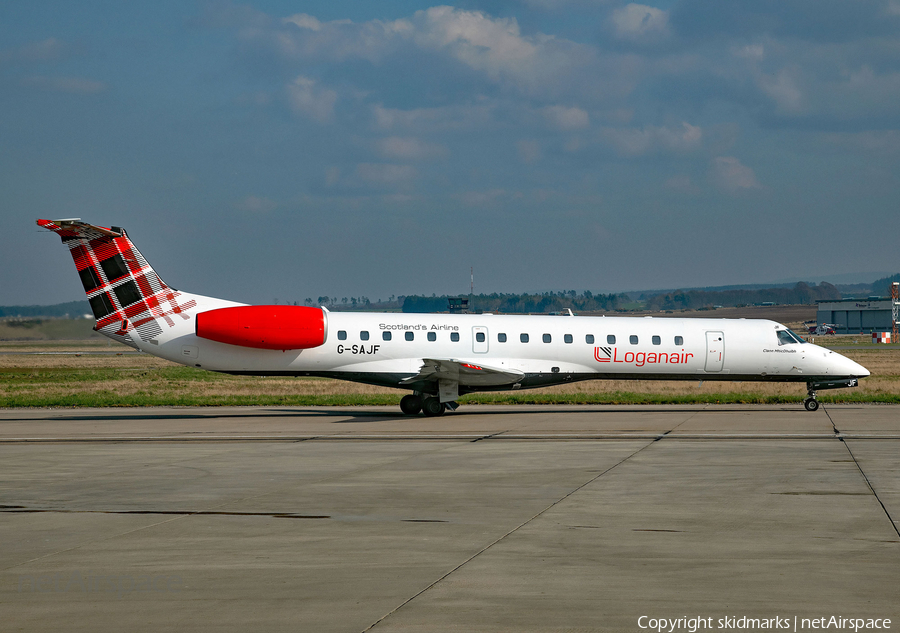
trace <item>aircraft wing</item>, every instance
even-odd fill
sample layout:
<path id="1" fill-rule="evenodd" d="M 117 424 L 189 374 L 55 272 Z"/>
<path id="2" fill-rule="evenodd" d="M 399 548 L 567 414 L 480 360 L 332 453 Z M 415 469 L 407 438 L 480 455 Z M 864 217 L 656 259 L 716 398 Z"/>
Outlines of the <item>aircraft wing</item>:
<path id="1" fill-rule="evenodd" d="M 507 368 L 503 369 L 488 366 L 478 363 L 454 359 L 424 359 L 417 375 L 403 380 L 400 384 L 409 384 L 421 381 L 435 381 L 446 380 L 472 386 L 496 386 L 516 383 L 524 377 L 524 373 L 517 370 Z"/>

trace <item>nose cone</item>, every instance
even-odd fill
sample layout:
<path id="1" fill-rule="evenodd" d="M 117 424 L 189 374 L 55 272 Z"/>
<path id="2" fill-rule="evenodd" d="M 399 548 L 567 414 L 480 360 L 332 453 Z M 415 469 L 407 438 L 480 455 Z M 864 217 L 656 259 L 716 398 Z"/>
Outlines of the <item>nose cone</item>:
<path id="1" fill-rule="evenodd" d="M 838 357 L 835 369 L 842 376 L 861 378 L 867 377 L 871 374 L 866 368 L 852 360 L 843 356 Z"/>

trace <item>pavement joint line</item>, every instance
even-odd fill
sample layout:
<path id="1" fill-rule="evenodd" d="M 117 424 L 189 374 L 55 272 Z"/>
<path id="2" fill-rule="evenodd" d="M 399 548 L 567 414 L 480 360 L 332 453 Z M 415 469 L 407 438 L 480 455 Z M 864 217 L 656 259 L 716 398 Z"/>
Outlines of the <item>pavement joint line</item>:
<path id="1" fill-rule="evenodd" d="M 859 463 L 850 446 L 845 440 L 846 436 L 841 435 L 827 408 L 822 406 L 834 430 L 835 435 L 845 446 L 850 456 L 863 478 L 866 484 L 881 507 L 884 513 L 898 537 L 900 537 L 900 529 L 876 491 L 873 486 L 867 475 Z"/>
<path id="2" fill-rule="evenodd" d="M 543 509 L 533 516 L 493 541 L 410 597 L 367 627 L 360 633 L 366 633 L 374 628 L 408 604 L 431 589 L 451 575 L 492 547 L 516 532 L 584 488 L 654 444 L 659 439 L 654 439 L 643 446 L 575 488 Z"/>
<path id="3" fill-rule="evenodd" d="M 505 430 L 503 431 L 499 431 L 486 435 L 481 436 L 470 441 L 474 443 L 484 440 L 494 439 L 503 434 L 507 433 L 509 431 Z"/>

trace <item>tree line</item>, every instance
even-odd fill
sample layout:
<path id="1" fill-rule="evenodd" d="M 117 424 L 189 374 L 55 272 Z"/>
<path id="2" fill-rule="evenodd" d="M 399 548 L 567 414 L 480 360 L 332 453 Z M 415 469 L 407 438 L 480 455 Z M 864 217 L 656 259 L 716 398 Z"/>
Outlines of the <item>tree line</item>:
<path id="1" fill-rule="evenodd" d="M 579 311 L 600 311 L 617 310 L 634 303 L 627 294 L 594 294 L 589 291 L 578 293 L 573 290 L 535 294 L 496 293 L 476 295 L 470 298 L 469 310 L 506 313 L 544 313 L 564 310 L 568 308 Z M 444 312 L 448 310 L 448 296 L 423 296 L 411 295 L 405 297 L 402 306 L 402 312 L 409 313 Z"/>
<path id="2" fill-rule="evenodd" d="M 642 295 L 639 300 L 634 300 L 627 294 L 596 294 L 586 291 L 579 293 L 573 290 L 535 294 L 494 293 L 476 295 L 470 299 L 469 310 L 508 313 L 543 313 L 563 311 L 569 308 L 575 311 L 588 312 L 635 310 L 679 310 L 766 304 L 770 303 L 778 305 L 797 304 L 809 305 L 818 300 L 836 300 L 841 298 L 841 293 L 835 286 L 826 282 L 811 285 L 800 281 L 794 287 L 782 288 L 721 290 L 723 291 L 681 290 L 651 295 Z M 449 296 L 428 296 L 411 295 L 403 298 L 402 311 L 409 313 L 447 312 Z"/>
<path id="3" fill-rule="evenodd" d="M 825 282 L 810 285 L 804 282 L 799 282 L 793 288 L 743 289 L 716 291 L 706 291 L 698 290 L 670 292 L 647 297 L 645 303 L 647 309 L 660 310 L 696 309 L 715 306 L 730 307 L 769 303 L 780 305 L 812 304 L 819 300 L 840 300 L 841 292 L 832 284 Z"/>

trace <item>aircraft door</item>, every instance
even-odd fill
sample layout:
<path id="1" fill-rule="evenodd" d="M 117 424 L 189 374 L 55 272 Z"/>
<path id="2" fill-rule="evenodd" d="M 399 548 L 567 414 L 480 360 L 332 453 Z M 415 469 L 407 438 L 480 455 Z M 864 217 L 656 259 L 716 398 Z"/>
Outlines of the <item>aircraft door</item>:
<path id="1" fill-rule="evenodd" d="M 488 353 L 488 328 L 481 326 L 476 326 L 472 328 L 473 339 L 473 353 Z"/>
<path id="2" fill-rule="evenodd" d="M 709 372 L 717 372 L 723 370 L 724 358 L 724 333 L 720 331 L 706 331 L 707 351 L 705 370 Z"/>

